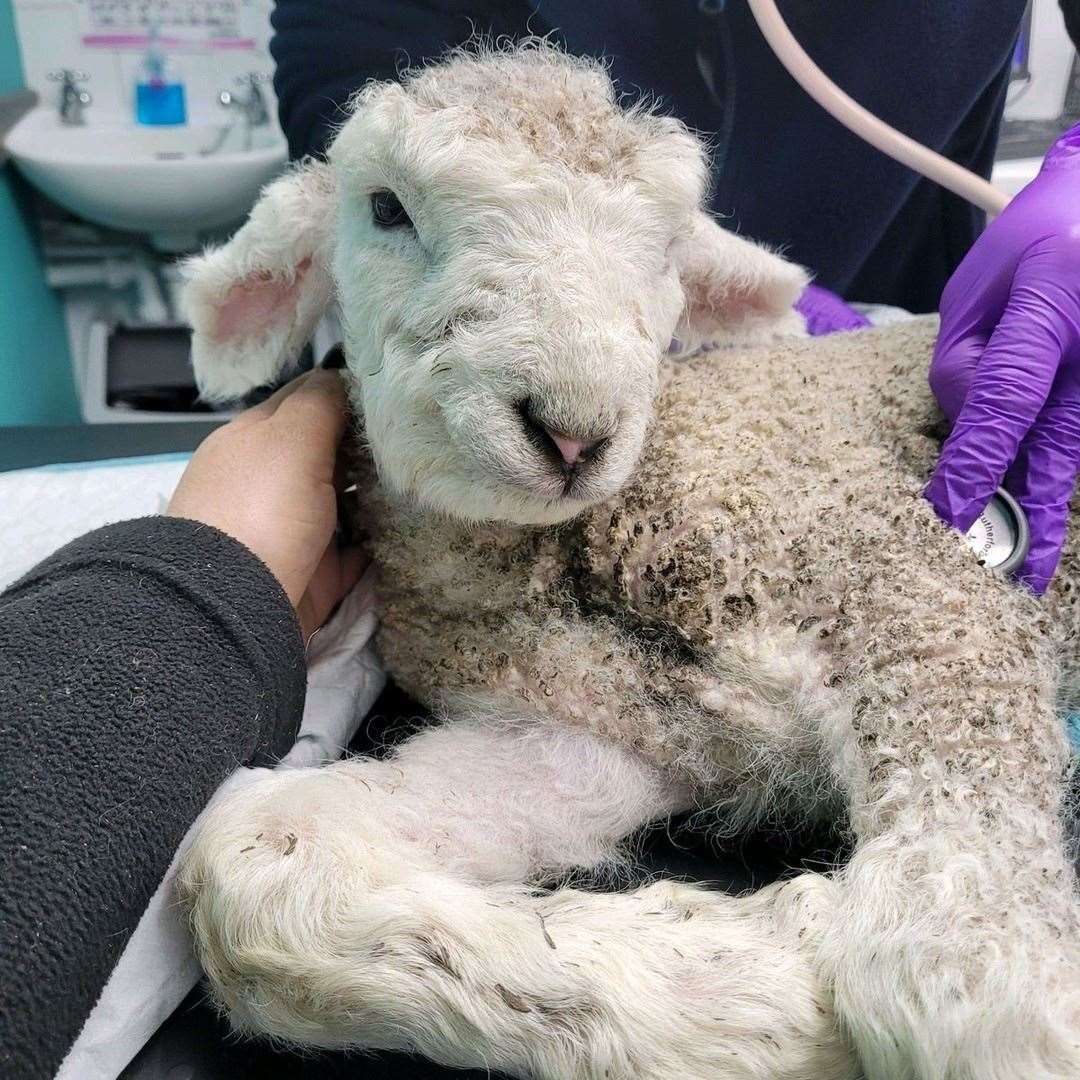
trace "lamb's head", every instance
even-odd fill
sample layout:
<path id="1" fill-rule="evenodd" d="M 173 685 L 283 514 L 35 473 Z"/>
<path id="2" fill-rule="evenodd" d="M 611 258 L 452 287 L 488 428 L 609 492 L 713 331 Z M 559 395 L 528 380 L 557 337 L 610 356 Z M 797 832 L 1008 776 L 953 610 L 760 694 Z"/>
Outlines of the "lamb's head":
<path id="1" fill-rule="evenodd" d="M 663 362 L 706 341 L 756 340 L 799 325 L 790 308 L 806 280 L 802 269 L 720 228 L 701 211 L 708 166 L 701 143 L 680 123 L 641 106 L 622 108 L 603 67 L 536 45 L 507 51 L 461 52 L 398 83 L 371 84 L 359 94 L 324 163 L 308 163 L 270 185 L 233 241 L 188 264 L 187 308 L 193 323 L 195 369 L 204 397 L 222 400 L 270 380 L 295 358 L 322 311 L 336 301 L 343 328 L 351 392 L 384 484 L 458 517 L 544 523 L 562 520 L 609 496 L 628 479 L 640 454 Z"/>

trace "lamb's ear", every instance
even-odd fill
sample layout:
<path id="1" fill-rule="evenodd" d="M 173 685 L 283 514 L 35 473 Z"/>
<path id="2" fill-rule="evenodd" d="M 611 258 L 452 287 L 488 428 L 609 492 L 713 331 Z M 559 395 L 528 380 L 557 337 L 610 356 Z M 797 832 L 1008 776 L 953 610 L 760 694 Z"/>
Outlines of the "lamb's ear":
<path id="1" fill-rule="evenodd" d="M 676 242 L 673 254 L 685 295 L 685 308 L 675 333 L 675 352 L 686 356 L 704 344 L 759 342 L 781 335 L 802 333 L 805 324 L 792 307 L 810 278 L 804 269 L 763 247 L 721 228 L 710 216 L 698 212 L 688 235 Z"/>
<path id="2" fill-rule="evenodd" d="M 334 177 L 326 163 L 310 162 L 297 167 L 265 188 L 246 222 L 227 244 L 190 259 L 184 266 L 183 308 L 193 328 L 192 357 L 196 380 L 202 397 L 213 402 L 235 399 L 255 387 L 272 381 L 297 358 L 332 296 L 329 239 L 335 216 L 336 195 Z"/>

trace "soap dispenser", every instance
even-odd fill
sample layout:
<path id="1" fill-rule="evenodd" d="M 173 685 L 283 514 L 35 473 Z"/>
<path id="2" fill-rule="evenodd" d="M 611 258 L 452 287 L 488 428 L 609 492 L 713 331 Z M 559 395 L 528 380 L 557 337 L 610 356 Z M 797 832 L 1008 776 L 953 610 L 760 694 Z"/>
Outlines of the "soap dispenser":
<path id="1" fill-rule="evenodd" d="M 148 125 L 178 125 L 186 122 L 186 109 L 184 85 L 176 61 L 167 55 L 160 42 L 158 32 L 155 27 L 151 31 L 146 53 L 139 68 L 136 85 L 136 119 L 138 123 Z"/>

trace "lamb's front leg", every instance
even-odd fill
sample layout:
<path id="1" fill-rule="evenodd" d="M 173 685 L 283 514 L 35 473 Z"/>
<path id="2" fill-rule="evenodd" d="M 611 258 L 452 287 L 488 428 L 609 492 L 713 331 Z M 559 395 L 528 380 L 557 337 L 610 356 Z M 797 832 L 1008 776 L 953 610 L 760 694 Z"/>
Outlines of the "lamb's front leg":
<path id="1" fill-rule="evenodd" d="M 855 1040 L 868 1080 L 1063 1080 L 1080 1076 L 1080 932 L 1073 869 L 1068 865 L 1060 818 L 1066 747 L 1053 705 L 1054 671 L 1048 632 L 1035 601 L 977 570 L 934 580 L 930 570 L 903 565 L 894 576 L 885 568 L 898 564 L 885 538 L 877 552 L 882 569 L 864 595 L 844 598 L 853 633 L 848 660 L 838 675 L 851 690 L 853 716 L 826 733 L 838 774 L 847 788 L 858 849 L 840 878 L 845 901 L 825 936 L 822 955 L 836 994 L 838 1012 Z M 929 559 L 933 560 L 935 526 L 927 527 Z"/>
<path id="2" fill-rule="evenodd" d="M 388 761 L 356 760 L 321 770 L 276 771 L 217 808 L 205 822 L 182 868 L 181 893 L 212 988 L 241 1031 L 272 1034 L 301 1044 L 411 1050 L 458 1067 L 490 1067 L 516 1076 L 551 1078 L 839 1080 L 852 1076 L 853 1060 L 812 966 L 820 913 L 833 899 L 827 880 L 809 876 L 740 900 L 677 884 L 658 884 L 623 895 L 563 889 L 545 893 L 523 885 L 555 870 L 595 864 L 612 855 L 619 838 L 685 802 L 660 773 L 634 753 L 591 736 L 523 725 L 500 728 L 458 722 L 416 736 Z"/>

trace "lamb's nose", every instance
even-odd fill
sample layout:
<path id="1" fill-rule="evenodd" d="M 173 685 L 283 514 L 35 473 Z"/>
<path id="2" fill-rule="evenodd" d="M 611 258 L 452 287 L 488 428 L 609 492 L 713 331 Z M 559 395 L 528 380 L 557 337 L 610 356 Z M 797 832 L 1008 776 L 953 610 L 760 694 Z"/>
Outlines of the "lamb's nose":
<path id="1" fill-rule="evenodd" d="M 546 425 L 541 425 L 546 435 L 555 445 L 568 467 L 574 467 L 581 461 L 588 458 L 598 445 L 601 440 L 585 440 L 568 436 L 554 430 Z"/>
<path id="2" fill-rule="evenodd" d="M 549 452 L 552 458 L 559 460 L 565 470 L 577 469 L 590 459 L 595 456 L 605 442 L 607 438 L 585 437 L 564 432 L 543 420 L 533 412 L 530 402 L 525 401 L 519 407 L 523 422 L 538 447 Z"/>

